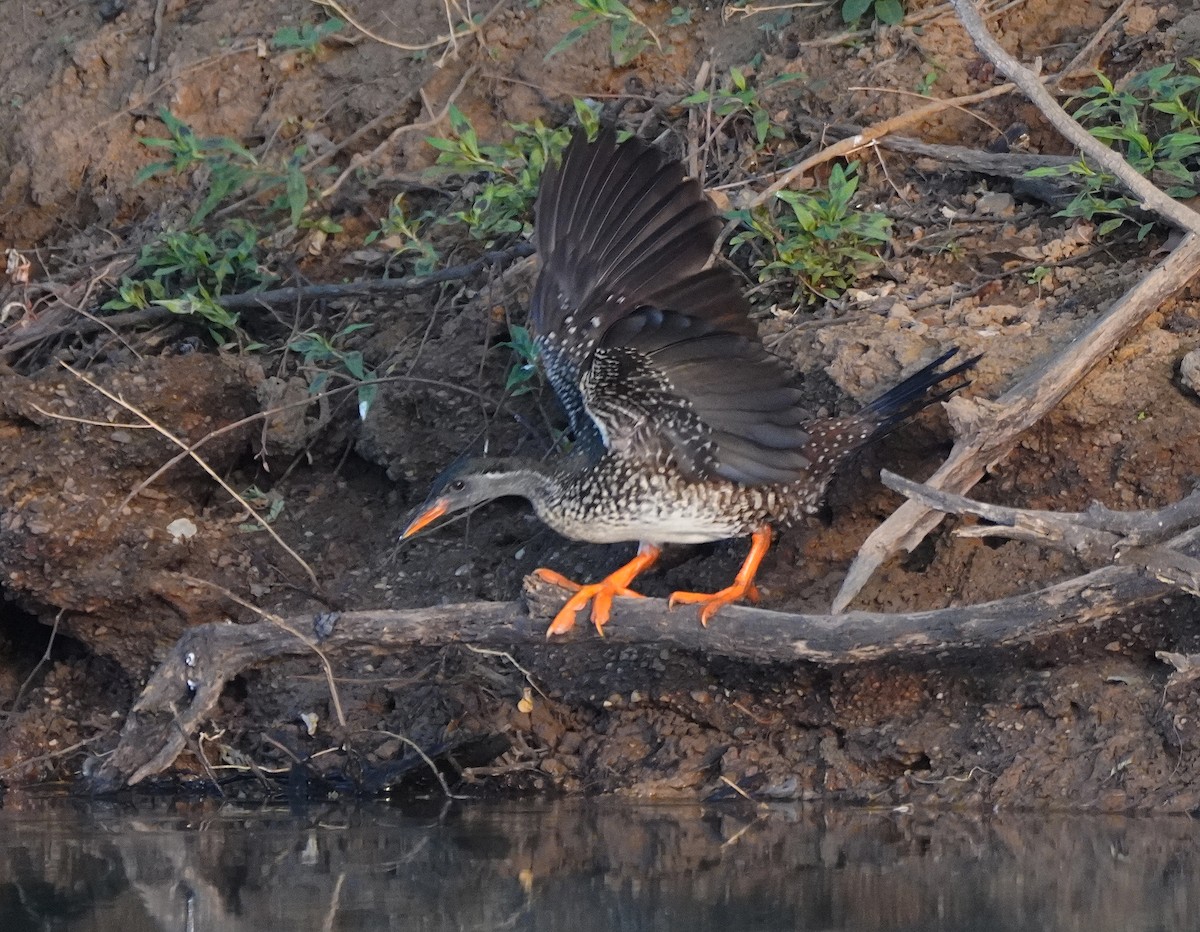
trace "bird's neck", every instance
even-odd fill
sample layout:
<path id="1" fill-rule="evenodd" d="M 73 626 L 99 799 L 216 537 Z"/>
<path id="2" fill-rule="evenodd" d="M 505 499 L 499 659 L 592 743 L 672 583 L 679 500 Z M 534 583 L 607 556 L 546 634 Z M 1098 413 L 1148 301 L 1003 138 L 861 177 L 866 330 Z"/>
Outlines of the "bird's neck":
<path id="1" fill-rule="evenodd" d="M 496 497 L 514 496 L 526 499 L 537 509 L 556 499 L 561 492 L 563 479 L 558 470 L 552 466 L 536 461 L 516 458 L 505 461 L 492 477 L 491 482 Z"/>

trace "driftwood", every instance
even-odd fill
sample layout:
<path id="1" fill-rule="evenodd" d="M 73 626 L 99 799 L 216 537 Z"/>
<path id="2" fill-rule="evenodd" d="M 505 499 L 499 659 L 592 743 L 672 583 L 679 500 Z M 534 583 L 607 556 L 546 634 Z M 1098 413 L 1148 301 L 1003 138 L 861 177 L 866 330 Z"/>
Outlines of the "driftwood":
<path id="1" fill-rule="evenodd" d="M 842 615 L 793 614 L 738 606 L 728 606 L 709 628 L 699 626 L 694 610 L 669 611 L 661 599 L 618 599 L 613 619 L 601 641 L 584 618 L 568 636 L 554 639 L 552 651 L 545 640 L 546 623 L 562 602 L 562 591 L 530 577 L 526 602 L 477 603 L 400 611 L 367 611 L 273 623 L 200 625 L 185 634 L 151 678 L 126 720 L 117 749 L 90 775 L 93 790 L 104 792 L 132 785 L 170 768 L 192 736 L 210 717 L 226 684 L 235 676 L 267 662 L 310 655 L 328 665 L 331 658 L 391 654 L 408 649 L 470 645 L 508 652 L 527 647 L 522 659 L 536 675 L 540 659 L 559 671 L 564 650 L 592 655 L 613 645 L 649 644 L 758 664 L 810 662 L 836 666 L 897 656 L 1003 647 L 1079 628 L 1160 599 L 1178 585 L 1193 591 L 1196 578 L 1173 579 L 1132 559 L 1129 565 L 1109 565 L 1031 593 L 983 604 L 901 614 L 855 612 Z M 1192 528 L 1152 549 L 1179 563 L 1200 565 L 1200 530 Z M 1122 528 L 1127 540 L 1154 529 L 1155 515 L 1122 526 L 1125 516 L 1110 512 L 1112 528 Z M 957 508 L 944 494 L 891 477 L 906 490 Z M 1199 495 L 1182 506 L 1190 520 L 1200 508 Z M 1164 527 L 1183 515 L 1169 510 L 1159 513 Z M 974 503 L 977 512 L 995 507 Z"/>
<path id="2" fill-rule="evenodd" d="M 980 517 L 993 523 L 957 528 L 956 536 L 981 538 L 990 537 L 1025 540 L 1072 553 L 1086 564 L 1094 566 L 1112 563 L 1135 566 L 1160 580 L 1200 596 L 1200 561 L 1178 549 L 1200 541 L 1200 491 L 1163 509 L 1128 512 L 1115 511 L 1095 502 L 1086 512 L 1058 512 L 1015 508 L 980 502 L 916 483 L 884 470 L 882 482 L 890 488 L 945 513 Z"/>
<path id="3" fill-rule="evenodd" d="M 1200 237 L 1190 233 L 1179 246 L 1131 289 L 1109 311 L 1042 367 L 1032 372 L 994 402 L 956 397 L 945 404 L 958 438 L 948 458 L 927 482 L 931 487 L 960 493 L 972 487 L 984 474 L 986 469 L 1006 454 L 1021 434 L 1056 406 L 1077 385 L 1088 371 L 1105 357 L 1156 308 L 1200 271 Z M 941 514 L 920 501 L 911 500 L 903 504 L 870 535 L 860 549 L 833 604 L 834 613 L 844 611 L 878 567 L 901 548 L 911 551 L 941 521 Z"/>

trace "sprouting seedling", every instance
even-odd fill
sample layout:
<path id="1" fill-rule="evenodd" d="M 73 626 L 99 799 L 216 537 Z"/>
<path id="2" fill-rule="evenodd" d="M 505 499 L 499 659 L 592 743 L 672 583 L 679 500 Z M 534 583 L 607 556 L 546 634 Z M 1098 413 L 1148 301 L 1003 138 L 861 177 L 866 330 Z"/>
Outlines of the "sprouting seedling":
<path id="1" fill-rule="evenodd" d="M 579 8 L 572 16 L 572 20 L 576 25 L 544 56 L 547 60 L 573 45 L 594 29 L 607 24 L 610 30 L 610 50 L 615 65 L 622 67 L 630 63 L 652 45 L 661 50 L 662 45 L 656 33 L 640 19 L 620 0 L 573 0 Z"/>

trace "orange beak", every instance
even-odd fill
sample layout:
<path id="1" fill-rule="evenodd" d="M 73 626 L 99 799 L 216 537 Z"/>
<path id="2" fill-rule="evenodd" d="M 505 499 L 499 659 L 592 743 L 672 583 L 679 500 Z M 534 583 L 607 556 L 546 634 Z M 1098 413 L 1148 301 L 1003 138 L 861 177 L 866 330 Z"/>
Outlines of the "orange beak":
<path id="1" fill-rule="evenodd" d="M 444 498 L 440 498 L 411 521 L 401 536 L 401 539 L 408 538 L 446 513 L 448 509 L 448 501 Z"/>

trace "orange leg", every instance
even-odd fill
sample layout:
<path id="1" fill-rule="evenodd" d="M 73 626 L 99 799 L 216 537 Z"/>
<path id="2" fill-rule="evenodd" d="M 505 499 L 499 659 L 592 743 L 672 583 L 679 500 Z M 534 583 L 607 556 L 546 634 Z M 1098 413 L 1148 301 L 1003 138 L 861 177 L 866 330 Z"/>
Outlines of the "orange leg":
<path id="1" fill-rule="evenodd" d="M 547 630 L 547 636 L 566 633 L 574 626 L 576 615 L 588 602 L 592 602 L 591 618 L 601 636 L 610 616 L 612 601 L 615 596 L 641 597 L 639 593 L 633 592 L 628 587 L 637 576 L 655 563 L 660 555 L 660 549 L 652 544 L 642 543 L 633 559 L 598 583 L 583 585 L 574 582 L 553 571 L 544 568 L 535 570 L 536 575 L 543 580 L 575 592 L 557 614 Z"/>
<path id="2" fill-rule="evenodd" d="M 747 597 L 754 602 L 759 602 L 759 594 L 752 581 L 772 541 L 772 532 L 769 526 L 762 526 L 753 533 L 751 548 L 734 582 L 731 586 L 712 594 L 681 591 L 672 593 L 669 602 L 670 607 L 680 604 L 699 603 L 703 606 L 700 613 L 701 621 L 705 626 L 723 606 Z"/>

